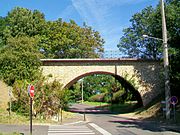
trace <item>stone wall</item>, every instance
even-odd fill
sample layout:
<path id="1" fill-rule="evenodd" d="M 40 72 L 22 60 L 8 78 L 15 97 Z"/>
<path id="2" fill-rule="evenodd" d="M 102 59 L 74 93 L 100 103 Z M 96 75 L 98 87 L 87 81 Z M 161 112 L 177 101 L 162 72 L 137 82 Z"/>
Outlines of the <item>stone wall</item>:
<path id="1" fill-rule="evenodd" d="M 135 84 L 132 84 L 137 91 L 138 91 L 141 96 L 143 103 L 143 105 L 146 105 L 163 90 L 163 85 L 162 66 L 160 62 L 158 61 L 145 60 L 131 59 L 59 59 L 53 60 L 49 59 L 49 60 L 45 59 L 47 60 L 42 60 L 43 64 L 42 68 L 43 70 L 43 74 L 47 77 L 50 73 L 52 76 L 48 81 L 58 80 L 62 83 L 64 87 L 68 87 L 80 79 L 91 74 L 108 74 L 120 76 L 126 80 L 135 79 Z"/>

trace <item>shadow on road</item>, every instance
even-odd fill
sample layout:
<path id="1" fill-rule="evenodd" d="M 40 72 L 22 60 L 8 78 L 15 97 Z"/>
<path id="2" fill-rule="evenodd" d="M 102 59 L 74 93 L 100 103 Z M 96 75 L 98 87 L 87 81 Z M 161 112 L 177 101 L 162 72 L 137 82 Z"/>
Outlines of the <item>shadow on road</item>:
<path id="1" fill-rule="evenodd" d="M 174 130 L 173 131 L 174 127 L 171 127 L 163 123 L 156 121 L 140 120 L 136 119 L 128 118 L 117 116 L 112 116 L 112 117 L 117 119 L 115 120 L 110 121 L 112 120 L 108 121 L 114 123 L 119 123 L 119 126 L 116 127 L 121 128 L 136 128 L 144 130 L 148 130 L 154 132 L 168 131 L 172 131 L 179 132 L 178 130 Z"/>
<path id="2" fill-rule="evenodd" d="M 110 105 L 112 104 L 107 105 L 95 106 L 83 104 L 71 104 L 73 105 L 69 106 L 68 111 L 72 112 L 81 113 L 85 113 L 100 114 L 118 114 L 122 113 L 120 114 L 131 112 L 136 108 L 138 107 L 135 105 Z"/>

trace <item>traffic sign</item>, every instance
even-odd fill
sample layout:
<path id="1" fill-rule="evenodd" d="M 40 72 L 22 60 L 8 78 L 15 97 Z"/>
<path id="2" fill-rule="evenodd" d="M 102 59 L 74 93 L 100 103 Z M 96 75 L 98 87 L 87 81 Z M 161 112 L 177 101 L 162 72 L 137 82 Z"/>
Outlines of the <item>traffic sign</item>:
<path id="1" fill-rule="evenodd" d="M 178 102 L 178 100 L 176 96 L 172 96 L 170 100 L 170 103 L 174 105 L 176 105 Z"/>
<path id="2" fill-rule="evenodd" d="M 35 97 L 34 96 L 34 87 L 35 86 L 31 85 L 29 87 L 29 93 L 31 98 Z"/>

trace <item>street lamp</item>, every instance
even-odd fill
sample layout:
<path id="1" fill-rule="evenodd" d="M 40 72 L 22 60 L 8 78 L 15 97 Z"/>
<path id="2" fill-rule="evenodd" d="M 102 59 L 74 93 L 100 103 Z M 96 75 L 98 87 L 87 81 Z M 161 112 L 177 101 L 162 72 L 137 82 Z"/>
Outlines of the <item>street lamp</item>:
<path id="1" fill-rule="evenodd" d="M 165 1 L 161 0 L 161 6 L 162 22 L 162 27 L 163 43 L 163 51 L 164 63 L 164 67 L 165 83 L 165 94 L 166 110 L 166 119 L 170 119 L 170 101 L 169 103 L 170 97 L 170 88 L 169 73 L 169 66 L 168 53 L 167 36 L 166 22 L 165 17 L 164 6 L 164 2 Z"/>
<path id="2" fill-rule="evenodd" d="M 161 6 L 162 22 L 162 31 L 163 39 L 152 37 L 147 35 L 143 35 L 144 38 L 150 38 L 163 41 L 163 55 L 164 69 L 165 85 L 165 95 L 166 111 L 166 119 L 170 119 L 170 83 L 169 79 L 170 81 L 169 74 L 169 65 L 168 54 L 167 35 L 166 23 L 165 18 L 164 8 L 164 4 L 163 0 L 159 0 L 161 1 Z"/>
<path id="3" fill-rule="evenodd" d="M 163 39 L 158 38 L 147 35 L 144 34 L 143 37 L 145 38 L 149 38 L 157 40 L 163 41 Z"/>
<path id="4" fill-rule="evenodd" d="M 166 119 L 170 119 L 170 101 L 169 103 L 170 97 L 170 93 L 169 78 L 169 64 L 168 59 L 167 55 L 168 57 L 168 52 L 167 43 L 164 43 L 164 40 L 159 38 L 154 37 L 146 35 L 143 35 L 144 38 L 148 38 L 157 40 L 162 41 L 163 41 L 163 51 L 164 55 L 163 53 L 164 68 L 165 85 L 165 96 L 166 112 Z"/>

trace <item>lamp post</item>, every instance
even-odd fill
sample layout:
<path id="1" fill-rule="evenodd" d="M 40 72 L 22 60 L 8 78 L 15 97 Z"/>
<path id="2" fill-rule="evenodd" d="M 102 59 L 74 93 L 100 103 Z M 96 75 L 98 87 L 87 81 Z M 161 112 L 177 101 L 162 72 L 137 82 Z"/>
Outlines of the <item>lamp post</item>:
<path id="1" fill-rule="evenodd" d="M 81 92 L 81 96 L 82 102 L 81 100 L 82 104 L 84 100 L 83 97 L 84 97 L 83 94 L 83 80 L 82 78 L 82 83 Z"/>
<path id="2" fill-rule="evenodd" d="M 163 43 L 163 51 L 164 63 L 164 67 L 165 83 L 165 94 L 166 110 L 166 119 L 170 119 L 170 100 L 169 102 L 170 98 L 170 88 L 169 73 L 169 67 L 168 52 L 167 37 L 166 21 L 165 20 L 164 4 L 164 2 L 165 1 L 161 0 L 161 6 L 162 22 L 162 27 Z"/>
<path id="3" fill-rule="evenodd" d="M 165 96 L 166 112 L 166 119 L 170 119 L 170 101 L 169 103 L 170 99 L 170 87 L 169 82 L 170 84 L 169 77 L 169 66 L 168 55 L 168 51 L 167 42 L 164 42 L 164 40 L 159 38 L 154 37 L 146 35 L 143 35 L 144 38 L 148 38 L 158 40 L 163 42 L 163 54 L 164 70 L 164 75 L 165 79 L 164 77 L 165 83 Z"/>
<path id="4" fill-rule="evenodd" d="M 163 57 L 164 69 L 165 89 L 165 96 L 166 112 L 166 119 L 170 119 L 170 83 L 169 79 L 170 81 L 169 76 L 169 65 L 168 54 L 167 35 L 166 23 L 165 18 L 164 8 L 164 4 L 163 0 L 159 0 L 161 1 L 161 6 L 162 22 L 162 31 L 163 39 L 158 38 L 146 35 L 143 35 L 144 38 L 150 38 L 163 41 Z"/>

